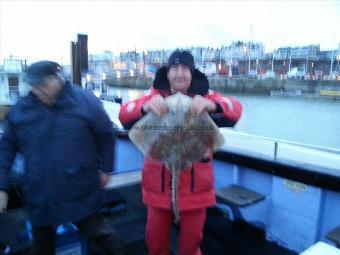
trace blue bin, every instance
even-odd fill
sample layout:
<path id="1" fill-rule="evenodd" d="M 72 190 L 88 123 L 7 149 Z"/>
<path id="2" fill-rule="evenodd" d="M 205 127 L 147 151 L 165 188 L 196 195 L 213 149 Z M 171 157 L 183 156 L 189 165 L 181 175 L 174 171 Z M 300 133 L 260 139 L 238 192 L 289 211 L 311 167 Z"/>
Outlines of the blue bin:
<path id="1" fill-rule="evenodd" d="M 86 238 L 85 238 L 79 234 L 78 229 L 72 224 L 66 224 L 59 226 L 57 229 L 56 250 L 56 255 L 87 255 L 87 242 Z"/>

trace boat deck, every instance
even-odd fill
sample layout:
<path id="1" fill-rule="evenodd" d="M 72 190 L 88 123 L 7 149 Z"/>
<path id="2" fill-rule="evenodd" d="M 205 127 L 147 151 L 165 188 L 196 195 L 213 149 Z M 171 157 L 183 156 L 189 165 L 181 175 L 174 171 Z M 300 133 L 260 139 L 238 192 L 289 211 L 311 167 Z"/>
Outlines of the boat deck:
<path id="1" fill-rule="evenodd" d="M 215 208 L 209 209 L 206 224 L 204 230 L 204 238 L 201 244 L 202 251 L 204 255 L 296 255 L 296 253 L 283 248 L 274 243 L 265 240 L 265 233 L 261 230 L 244 222 L 238 221 L 233 222 L 229 220 L 227 215 Z M 123 243 L 125 255 L 147 255 L 147 250 L 144 238 L 145 234 L 146 214 L 146 209 L 142 202 L 140 189 L 140 183 L 128 186 L 109 191 L 111 197 L 115 197 L 119 203 L 123 201 L 125 206 L 119 210 L 115 210 L 108 216 L 115 227 Z M 19 229 L 16 227 L 10 227 L 10 222 L 6 221 L 8 226 L 0 229 L 0 236 L 17 236 L 17 233 L 11 233 Z M 176 254 L 176 246 L 178 235 L 178 227 L 174 226 L 171 237 L 171 254 Z M 18 248 L 23 249 L 15 252 L 15 254 L 22 255 L 28 254 L 27 248 L 25 251 L 23 244 L 17 246 L 12 249 Z M 102 254 L 92 245 L 88 249 L 88 254 Z M 0 222 L 5 219 L 1 216 Z M 18 220 L 23 220 L 20 216 Z M 14 224 L 20 223 L 18 221 Z"/>

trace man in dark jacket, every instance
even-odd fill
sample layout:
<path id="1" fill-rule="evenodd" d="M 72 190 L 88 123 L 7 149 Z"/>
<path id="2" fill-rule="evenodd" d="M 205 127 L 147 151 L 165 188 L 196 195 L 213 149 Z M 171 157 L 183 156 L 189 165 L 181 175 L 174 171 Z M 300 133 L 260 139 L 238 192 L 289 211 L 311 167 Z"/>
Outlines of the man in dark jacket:
<path id="1" fill-rule="evenodd" d="M 33 238 L 32 250 L 34 254 L 41 254 L 46 255 L 55 253 L 56 228 L 59 224 L 74 222 L 81 232 L 89 237 L 105 250 L 107 254 L 118 254 L 117 250 L 118 244 L 114 229 L 97 212 L 105 204 L 104 188 L 113 169 L 113 159 L 114 139 L 112 125 L 99 100 L 92 94 L 87 93 L 78 86 L 74 86 L 60 75 L 60 67 L 57 63 L 49 61 L 41 61 L 31 65 L 28 69 L 27 76 L 28 83 L 32 86 L 31 92 L 14 106 L 7 116 L 4 133 L 0 142 L 0 213 L 6 210 L 8 195 L 9 181 L 8 176 L 14 157 L 18 152 L 23 155 L 25 162 L 24 189 L 26 207 L 32 224 Z"/>

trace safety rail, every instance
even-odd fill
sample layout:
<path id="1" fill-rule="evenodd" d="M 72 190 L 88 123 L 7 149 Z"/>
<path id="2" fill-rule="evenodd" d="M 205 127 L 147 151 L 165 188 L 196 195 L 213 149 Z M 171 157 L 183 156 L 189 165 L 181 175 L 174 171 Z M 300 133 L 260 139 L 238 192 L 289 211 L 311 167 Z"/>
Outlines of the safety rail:
<path id="1" fill-rule="evenodd" d="M 263 137 L 240 132 L 229 128 L 222 128 L 221 131 L 224 136 L 226 141 L 224 145 L 222 146 L 221 151 L 234 152 L 240 154 L 272 161 L 284 164 L 299 166 L 305 168 L 309 168 L 316 169 L 321 172 L 325 172 L 340 178 L 340 149 L 331 148 L 300 143 L 293 142 L 282 140 Z"/>

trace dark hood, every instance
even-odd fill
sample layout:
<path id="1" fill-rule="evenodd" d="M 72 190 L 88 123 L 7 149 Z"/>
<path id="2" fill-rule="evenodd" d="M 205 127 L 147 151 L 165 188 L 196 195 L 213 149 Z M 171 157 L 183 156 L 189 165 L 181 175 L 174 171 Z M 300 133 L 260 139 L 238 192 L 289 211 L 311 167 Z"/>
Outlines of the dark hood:
<path id="1" fill-rule="evenodd" d="M 209 83 L 207 78 L 205 74 L 201 72 L 197 69 L 195 69 L 192 74 L 192 79 L 191 84 L 188 90 L 188 94 L 201 95 L 203 96 L 207 94 L 209 90 Z M 153 88 L 160 90 L 170 90 L 170 86 L 169 82 L 167 78 L 167 67 L 165 66 L 159 69 L 156 73 L 156 75 L 153 84 Z"/>

